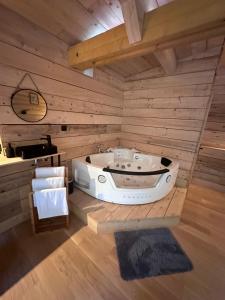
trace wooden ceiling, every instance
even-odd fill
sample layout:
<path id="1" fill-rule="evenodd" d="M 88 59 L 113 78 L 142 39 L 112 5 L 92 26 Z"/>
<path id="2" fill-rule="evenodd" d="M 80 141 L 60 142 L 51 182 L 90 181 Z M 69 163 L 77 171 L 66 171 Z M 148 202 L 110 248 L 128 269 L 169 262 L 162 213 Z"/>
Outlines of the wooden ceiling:
<path id="1" fill-rule="evenodd" d="M 160 65 L 158 61 L 153 54 L 149 54 L 149 55 L 142 56 L 131 59 L 129 59 L 123 60 L 106 66 L 111 69 L 120 75 L 125 78 L 137 73 L 140 73 L 153 68 L 159 67 Z"/>
<path id="2" fill-rule="evenodd" d="M 121 61 L 99 68 L 103 70 L 110 69 L 120 75 L 126 80 L 132 80 L 136 78 L 142 79 L 141 78 L 142 73 L 151 69 L 153 77 L 163 75 L 163 71 L 159 63 L 154 54 L 153 53 L 147 55 Z M 211 57 L 219 55 L 224 38 L 224 36 L 219 36 L 210 39 L 183 45 L 175 48 L 175 52 L 176 58 L 178 62 L 195 60 L 196 59 L 207 57 Z"/>
<path id="3" fill-rule="evenodd" d="M 144 12 L 138 0 L 120 0 L 125 23 L 120 25 L 90 39 L 81 42 L 70 47 L 68 53 L 69 65 L 77 69 L 84 70 L 89 68 L 98 67 L 114 63 L 126 59 L 153 53 L 167 74 L 171 75 L 175 73 L 177 65 L 177 60 L 175 50 L 176 47 L 184 43 L 188 44 L 210 38 L 220 35 L 225 34 L 224 18 L 225 4 L 224 0 L 184 0 L 174 1 L 149 12 Z"/>
<path id="4" fill-rule="evenodd" d="M 124 23 L 120 2 L 119 0 L 18 0 L 0 0 L 0 4 L 15 12 L 30 22 L 38 26 L 62 40 L 69 46 L 88 39 Z M 126 80 L 134 80 L 142 77 L 142 73 L 152 70 L 153 77 L 164 72 L 161 67 L 159 61 L 153 53 L 131 59 L 127 59 L 110 64 L 99 68 L 103 70 L 109 70 L 117 74 L 122 78 Z M 174 48 L 175 54 L 177 61 L 190 60 L 202 57 L 207 53 L 207 57 L 217 55 L 218 48 L 216 43 L 221 44 L 221 37 L 204 40 L 203 41 L 181 46 Z M 174 0 L 139 0 L 145 12 L 151 11 Z"/>
<path id="5" fill-rule="evenodd" d="M 1 4 L 27 19 L 28 20 L 61 39 L 69 45 L 73 45 L 78 42 L 86 40 L 121 24 L 124 23 L 123 17 L 119 0 L 18 0 L 0 0 L 0 4 Z M 139 0 L 145 12 L 155 9 L 172 1 L 173 0 Z"/>

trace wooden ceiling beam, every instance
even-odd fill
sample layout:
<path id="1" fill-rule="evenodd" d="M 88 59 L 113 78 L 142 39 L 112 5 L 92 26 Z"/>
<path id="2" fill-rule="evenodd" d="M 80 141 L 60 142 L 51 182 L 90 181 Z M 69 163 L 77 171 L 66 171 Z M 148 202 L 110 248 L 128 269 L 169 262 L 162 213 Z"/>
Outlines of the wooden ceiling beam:
<path id="1" fill-rule="evenodd" d="M 145 14 L 143 29 L 143 37 L 141 41 L 134 44 L 129 44 L 124 24 L 114 28 L 106 32 L 95 37 L 75 45 L 69 49 L 69 61 L 70 65 L 76 68 L 83 69 L 91 67 L 94 65 L 102 65 L 125 58 L 137 56 L 163 49 L 175 47 L 178 44 L 185 41 L 191 42 L 201 40 L 213 36 L 225 33 L 225 0 L 180 0 L 172 2 L 153 11 Z"/>
<path id="2" fill-rule="evenodd" d="M 170 75 L 175 73 L 177 64 L 176 59 L 176 57 L 175 52 L 173 48 L 169 48 L 164 50 L 158 51 L 157 50 L 154 54 L 157 59 L 161 65 L 164 70 L 166 74 Z"/>
<path id="3" fill-rule="evenodd" d="M 127 34 L 130 45 L 131 44 L 141 41 L 142 37 L 142 31 L 144 15 L 144 10 L 142 6 L 141 7 L 141 2 L 137 0 L 120 0 L 123 15 Z"/>

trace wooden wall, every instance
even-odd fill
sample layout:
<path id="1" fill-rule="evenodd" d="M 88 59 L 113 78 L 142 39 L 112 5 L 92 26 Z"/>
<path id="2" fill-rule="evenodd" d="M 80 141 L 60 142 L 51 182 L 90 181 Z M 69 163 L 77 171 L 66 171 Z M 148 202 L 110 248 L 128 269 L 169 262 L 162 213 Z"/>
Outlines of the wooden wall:
<path id="1" fill-rule="evenodd" d="M 93 78 L 101 82 L 103 82 L 110 85 L 115 87 L 120 90 L 123 91 L 124 85 L 124 77 L 122 76 L 118 73 L 112 70 L 110 67 L 106 66 L 105 67 L 103 66 L 104 67 L 99 67 L 94 69 Z"/>
<path id="2" fill-rule="evenodd" d="M 121 140 L 121 144 L 126 147 L 133 147 L 146 152 L 155 154 L 168 156 L 178 160 L 180 164 L 180 168 L 177 181 L 178 186 L 187 186 L 194 165 L 198 149 L 201 133 L 204 126 L 204 121 L 207 116 L 211 98 L 215 72 L 223 41 L 223 38 L 210 39 L 210 48 L 197 55 L 192 50 L 192 56 L 178 63 L 176 74 L 170 76 L 162 75 L 163 72 L 158 69 L 157 73 L 149 71 L 139 75 L 140 80 L 135 76 L 125 83 L 124 101 L 123 120 Z"/>
<path id="3" fill-rule="evenodd" d="M 215 80 L 215 72 L 222 46 L 221 38 L 210 40 L 210 47 L 201 53 L 193 51 L 192 56 L 179 62 L 176 73 L 172 76 L 166 76 L 160 67 L 147 71 L 129 76 L 128 81 L 112 69 L 103 67 L 94 73 L 95 80 L 76 72 L 68 67 L 66 55 L 68 46 L 61 40 L 32 24 L 16 14 L 0 6 L 0 75 L 0 109 L 0 136 L 5 146 L 10 141 L 14 146 L 40 142 L 40 138 L 45 134 L 51 134 L 53 141 L 61 151 L 67 152 L 63 157 L 63 163 L 70 162 L 72 158 L 96 152 L 99 145 L 105 148 L 121 145 L 125 147 L 136 148 L 144 152 L 168 156 L 180 160 L 180 169 L 177 184 L 181 186 L 186 186 L 195 162 L 201 134 L 208 111 L 214 82 L 214 91 L 216 95 L 213 99 L 213 103 L 203 140 L 217 141 L 220 135 L 220 146 L 224 138 L 224 112 L 220 113 L 224 107 L 224 73 L 218 73 Z M 33 167 L 31 161 L 22 164 L 0 167 L 0 232 L 28 218 L 28 203 L 27 198 Z M 48 104 L 48 112 L 46 118 L 35 124 L 29 124 L 19 119 L 13 112 L 10 106 L 10 96 L 21 78 L 28 71 L 43 94 Z M 200 174 L 207 173 L 214 178 L 219 177 L 218 165 L 222 160 L 215 161 L 211 156 L 210 172 L 202 172 L 202 168 L 206 169 L 202 157 L 207 160 L 206 150 L 200 150 L 199 160 L 194 174 L 199 178 Z M 27 78 L 21 87 L 34 87 Z M 61 124 L 67 125 L 67 131 L 61 131 Z M 197 169 L 201 164 L 201 170 Z"/>
<path id="4" fill-rule="evenodd" d="M 225 191 L 225 50 L 223 50 L 223 55 L 217 68 L 215 80 L 213 88 L 213 97 L 205 129 L 202 136 L 201 145 L 198 158 L 193 175 L 193 180 L 196 182 L 200 182 L 208 186 L 214 187 L 214 188 Z"/>
<path id="5" fill-rule="evenodd" d="M 96 153 L 98 145 L 106 148 L 118 145 L 120 135 L 122 104 L 123 94 L 119 89 L 92 79 L 74 71 L 67 66 L 66 56 L 68 47 L 65 43 L 22 18 L 0 6 L 0 15 L 1 19 L 0 32 L 0 135 L 5 146 L 10 140 L 14 146 L 40 142 L 40 138 L 45 134 L 51 134 L 53 143 L 57 145 L 60 151 L 67 152 L 63 157 L 64 164 L 75 157 L 92 153 Z M 20 164 L 0 167 L 0 232 L 20 222 L 28 217 L 28 203 L 27 199 L 33 166 L 31 162 Z M 10 96 L 21 79 L 26 72 L 30 73 L 33 79 L 47 101 L 48 109 L 47 115 L 42 121 L 35 124 L 26 123 L 14 114 L 10 105 Z M 26 78 L 21 87 L 35 88 L 30 80 Z M 61 131 L 61 124 L 67 125 L 68 131 Z"/>

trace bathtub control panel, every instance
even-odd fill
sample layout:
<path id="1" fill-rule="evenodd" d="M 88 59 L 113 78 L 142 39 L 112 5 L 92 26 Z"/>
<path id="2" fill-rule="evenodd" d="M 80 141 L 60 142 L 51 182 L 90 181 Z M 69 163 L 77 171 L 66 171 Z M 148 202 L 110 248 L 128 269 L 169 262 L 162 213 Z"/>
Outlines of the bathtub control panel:
<path id="1" fill-rule="evenodd" d="M 139 193 L 137 194 L 125 194 L 124 193 L 123 198 L 130 199 L 149 199 L 149 200 L 151 199 L 151 195 L 150 195 L 146 193 Z"/>

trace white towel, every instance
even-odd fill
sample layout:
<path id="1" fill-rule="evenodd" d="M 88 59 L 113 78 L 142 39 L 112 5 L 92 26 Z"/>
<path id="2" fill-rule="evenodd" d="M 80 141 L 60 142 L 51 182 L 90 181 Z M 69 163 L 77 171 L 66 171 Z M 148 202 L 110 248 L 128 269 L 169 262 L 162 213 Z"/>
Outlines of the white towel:
<path id="1" fill-rule="evenodd" d="M 48 178 L 38 178 L 32 179 L 32 191 L 36 191 L 45 189 L 58 188 L 64 187 L 64 177 L 50 177 Z"/>
<path id="2" fill-rule="evenodd" d="M 37 207 L 39 219 L 47 218 L 64 215 L 68 215 L 68 207 L 66 199 L 66 188 L 64 187 L 65 188 L 49 189 L 34 192 L 33 196 L 34 202 L 34 206 L 36 206 Z"/>
<path id="3" fill-rule="evenodd" d="M 38 178 L 55 177 L 65 177 L 65 167 L 63 166 L 59 167 L 46 167 L 36 168 L 35 171 L 35 177 Z"/>

